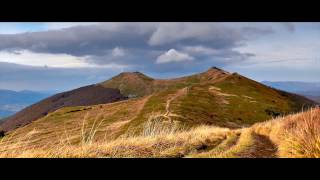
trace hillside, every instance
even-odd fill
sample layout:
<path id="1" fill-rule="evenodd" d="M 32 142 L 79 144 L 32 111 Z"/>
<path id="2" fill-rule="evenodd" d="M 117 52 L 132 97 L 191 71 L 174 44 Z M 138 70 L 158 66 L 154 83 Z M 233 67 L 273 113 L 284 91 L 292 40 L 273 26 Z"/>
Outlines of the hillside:
<path id="1" fill-rule="evenodd" d="M 255 124 L 250 127 L 233 130 L 228 128 L 223 128 L 212 126 L 199 126 L 188 130 L 174 126 L 169 127 L 159 121 L 146 123 L 142 134 L 135 136 L 128 136 L 111 140 L 105 139 L 101 141 L 97 141 L 96 132 L 97 132 L 96 126 L 87 131 L 82 127 L 81 140 L 77 144 L 73 144 L 68 133 L 61 137 L 60 142 L 54 146 L 33 146 L 34 141 L 30 139 L 34 136 L 38 136 L 39 131 L 35 130 L 27 133 L 25 137 L 18 139 L 12 139 L 6 135 L 0 142 L 0 157 L 46 157 L 55 158 L 59 157 L 88 158 L 106 158 L 111 157 L 115 158 L 128 157 L 142 158 L 151 157 L 188 158 L 273 158 L 281 157 L 298 158 L 320 158 L 320 108 L 297 114 L 279 118 L 264 122 Z"/>
<path id="2" fill-rule="evenodd" d="M 98 104 L 102 104 L 116 101 L 125 99 L 127 98 L 120 94 L 119 90 L 115 89 L 106 88 L 96 85 L 92 85 L 90 86 L 84 87 L 71 91 L 58 94 L 43 100 L 37 103 L 26 108 L 14 115 L 5 119 L 1 125 L 1 129 L 5 131 L 9 131 L 14 129 L 25 125 L 30 123 L 35 120 L 47 115 L 47 114 L 63 107 L 82 106 L 86 106 Z"/>
<path id="3" fill-rule="evenodd" d="M 84 101 L 88 100 L 88 96 L 84 93 L 78 96 L 72 96 L 67 99 L 62 100 L 60 103 L 64 104 L 64 105 L 57 105 L 57 102 L 51 102 L 50 98 L 35 104 L 30 107 L 28 107 L 17 114 L 4 120 L 7 121 L 1 127 L 6 131 L 12 130 L 18 127 L 23 126 L 37 119 L 44 117 L 48 112 L 52 112 L 62 107 L 71 106 L 92 105 L 96 104 L 107 103 L 116 101 L 126 99 L 126 97 L 132 98 L 137 97 L 142 97 L 146 95 L 161 91 L 170 90 L 176 90 L 182 87 L 185 87 L 191 84 L 199 83 L 201 81 L 207 81 L 207 79 L 214 78 L 218 79 L 226 75 L 226 72 L 216 68 L 212 68 L 212 70 L 204 73 L 198 74 L 192 76 L 168 80 L 156 80 L 149 77 L 143 74 L 138 72 L 130 73 L 122 73 L 116 76 L 109 80 L 99 84 L 90 86 L 91 87 L 100 87 L 100 90 L 105 89 L 119 89 L 121 94 L 115 96 L 124 96 L 121 98 L 117 98 L 117 97 L 113 100 L 108 100 L 109 96 L 105 98 L 102 97 L 97 103 L 74 103 L 66 105 L 62 102 L 65 101 L 71 101 L 74 97 L 76 100 L 82 98 L 81 95 L 84 97 Z M 98 100 L 100 95 L 99 96 L 97 93 L 89 97 Z M 114 92 L 110 92 L 110 96 L 111 98 Z M 90 94 L 90 91 L 85 88 L 88 93 Z M 56 96 L 60 97 L 61 94 Z M 108 94 L 109 92 L 103 92 Z M 82 90 L 83 88 L 79 88 Z"/>
<path id="4" fill-rule="evenodd" d="M 166 127 L 173 127 L 182 128 L 186 130 L 196 128 L 202 126 L 217 126 L 223 128 L 235 129 L 248 127 L 258 122 L 262 122 L 277 116 L 298 112 L 303 108 L 307 108 L 316 104 L 312 101 L 300 96 L 273 89 L 235 73 L 232 74 L 217 68 L 210 68 L 208 71 L 190 76 L 180 78 L 165 80 L 158 80 L 150 78 L 140 73 L 123 73 L 116 77 L 99 85 L 102 89 L 102 84 L 106 87 L 119 88 L 124 95 L 133 95 L 131 99 L 107 104 L 97 103 L 101 105 L 68 107 L 56 107 L 55 111 L 50 112 L 43 117 L 29 124 L 14 131 L 8 132 L 7 136 L 16 141 L 27 136 L 27 134 L 32 133 L 29 144 L 30 146 L 56 145 L 60 143 L 62 136 L 67 136 L 69 141 L 76 144 L 82 141 L 82 136 L 94 126 L 96 141 L 104 141 L 127 136 L 138 135 L 144 132 L 145 126 L 149 122 L 160 122 Z M 136 94 L 136 86 L 135 81 L 139 81 L 139 85 L 147 87 L 141 94 Z M 87 98 L 89 99 L 95 97 L 94 95 L 83 94 L 79 96 L 80 99 Z M 127 80 L 133 81 L 127 83 Z"/>

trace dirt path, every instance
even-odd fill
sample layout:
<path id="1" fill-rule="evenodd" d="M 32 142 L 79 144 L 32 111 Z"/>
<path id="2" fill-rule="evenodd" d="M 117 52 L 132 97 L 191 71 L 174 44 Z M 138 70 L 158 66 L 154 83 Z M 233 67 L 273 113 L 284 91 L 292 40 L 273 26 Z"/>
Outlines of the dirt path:
<path id="1" fill-rule="evenodd" d="M 171 97 L 167 100 L 166 105 L 166 111 L 162 116 L 166 118 L 171 122 L 173 122 L 172 118 L 170 117 L 173 116 L 178 116 L 176 115 L 171 113 L 170 108 L 171 102 L 177 98 L 184 95 L 187 95 L 189 88 L 190 87 L 186 87 L 184 88 L 179 90 Z"/>
<path id="2" fill-rule="evenodd" d="M 133 116 L 128 116 L 127 118 L 123 119 L 120 121 L 115 122 L 111 124 L 107 127 L 109 129 L 105 130 L 111 134 L 112 134 L 112 139 L 114 139 L 120 136 L 126 132 L 127 131 L 123 129 L 131 122 L 131 121 L 137 118 L 145 106 L 145 105 L 152 96 L 153 95 L 149 95 L 139 100 L 139 101 L 136 105 L 135 103 L 135 108 L 136 110 Z"/>
<path id="3" fill-rule="evenodd" d="M 127 122 L 129 122 L 137 117 L 140 113 L 144 107 L 146 103 L 147 101 L 148 103 L 148 101 L 152 95 L 150 95 L 145 97 L 141 100 L 140 100 L 139 104 L 138 102 L 136 109 L 137 107 L 137 110 L 135 114 L 132 118 L 128 119 Z"/>
<path id="4" fill-rule="evenodd" d="M 255 134 L 254 137 L 255 138 L 258 143 L 259 141 L 259 147 L 257 153 L 256 152 L 257 157 L 276 157 L 277 147 L 277 146 L 273 144 L 269 138 L 269 137 L 262 135 L 258 134 Z"/>
<path id="5" fill-rule="evenodd" d="M 247 150 L 248 151 L 241 152 L 237 155 L 240 157 L 251 158 L 274 158 L 278 156 L 276 154 L 277 150 L 277 146 L 272 143 L 270 139 L 266 136 L 254 133 L 253 132 L 253 137 L 254 145 Z"/>

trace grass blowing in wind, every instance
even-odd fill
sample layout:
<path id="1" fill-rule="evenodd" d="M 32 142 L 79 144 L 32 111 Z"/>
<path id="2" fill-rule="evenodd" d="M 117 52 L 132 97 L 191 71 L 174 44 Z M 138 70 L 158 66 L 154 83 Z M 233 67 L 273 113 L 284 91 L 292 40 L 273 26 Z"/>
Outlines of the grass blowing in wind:
<path id="1" fill-rule="evenodd" d="M 263 134 L 269 137 L 278 147 L 278 154 L 280 157 L 319 158 L 320 156 L 320 108 L 316 108 L 297 114 L 287 116 L 279 118 L 263 123 L 258 123 L 252 127 L 257 133 Z"/>
<path id="2" fill-rule="evenodd" d="M 211 126 L 200 126 L 189 129 L 178 128 L 173 125 L 171 127 L 157 118 L 151 117 L 149 121 L 144 125 L 144 129 L 140 135 L 130 135 L 121 137 L 111 140 L 96 140 L 95 135 L 99 128 L 99 118 L 89 127 L 83 124 L 80 136 L 82 140 L 77 143 L 71 143 L 69 139 L 62 139 L 60 143 L 54 146 L 33 147 L 28 145 L 28 138 L 36 133 L 36 131 L 29 132 L 29 136 L 22 140 L 13 142 L 7 137 L 1 139 L 0 150 L 0 157 L 95 157 L 148 157 L 233 157 L 269 157 L 297 157 L 320 157 L 320 109 L 316 108 L 299 114 L 286 116 L 262 123 L 258 123 L 248 128 L 232 130 L 227 128 L 222 128 Z M 275 147 L 276 151 L 268 151 L 264 150 L 273 147 L 265 147 L 266 144 L 265 139 L 258 138 L 262 136 L 270 140 Z"/>

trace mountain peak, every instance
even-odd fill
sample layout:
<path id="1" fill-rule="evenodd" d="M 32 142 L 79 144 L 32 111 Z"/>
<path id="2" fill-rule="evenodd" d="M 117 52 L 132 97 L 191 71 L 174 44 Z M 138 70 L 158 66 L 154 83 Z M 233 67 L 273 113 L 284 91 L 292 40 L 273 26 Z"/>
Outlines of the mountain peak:
<path id="1" fill-rule="evenodd" d="M 138 71 L 133 71 L 135 72 L 126 71 L 128 72 L 122 72 L 119 74 L 140 74 L 144 75 L 144 74 Z"/>
<path id="2" fill-rule="evenodd" d="M 132 79 L 130 80 L 136 79 L 151 80 L 152 80 L 154 79 L 138 71 L 134 71 L 136 72 L 123 72 L 114 77 L 115 78 L 119 79 L 117 78 Z"/>
<path id="3" fill-rule="evenodd" d="M 212 67 L 211 67 L 205 72 L 203 73 L 208 75 L 211 76 L 222 75 L 226 75 L 230 74 L 230 73 L 224 70 L 214 66 Z"/>
<path id="4" fill-rule="evenodd" d="M 223 70 L 215 66 L 213 66 L 208 69 L 210 70 L 218 70 L 223 71 Z"/>
<path id="5" fill-rule="evenodd" d="M 123 72 L 104 82 L 100 83 L 103 86 L 109 88 L 114 88 L 119 89 L 121 93 L 127 97 L 131 98 L 134 97 L 141 97 L 147 94 L 151 93 L 150 85 L 154 80 L 154 79 L 140 72 L 135 71 L 137 72 Z"/>

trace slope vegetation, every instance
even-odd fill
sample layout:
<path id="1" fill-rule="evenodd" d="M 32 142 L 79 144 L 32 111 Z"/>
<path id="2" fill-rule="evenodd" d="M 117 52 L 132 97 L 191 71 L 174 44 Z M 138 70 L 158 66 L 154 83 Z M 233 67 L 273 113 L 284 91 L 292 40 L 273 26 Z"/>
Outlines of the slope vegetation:
<path id="1" fill-rule="evenodd" d="M 255 124 L 251 127 L 233 130 L 228 128 L 223 128 L 212 126 L 199 126 L 188 130 L 174 126 L 167 126 L 160 121 L 156 121 L 146 123 L 142 133 L 138 135 L 118 138 L 113 140 L 95 141 L 95 131 L 91 131 L 92 134 L 83 135 L 82 141 L 74 145 L 67 139 L 63 139 L 55 146 L 46 146 L 36 147 L 26 143 L 30 137 L 34 136 L 33 132 L 28 133 L 25 138 L 18 141 L 13 141 L 7 136 L 2 139 L 0 145 L 0 157 L 172 157 L 179 158 L 183 157 L 190 158 L 226 157 L 237 158 L 264 158 L 287 157 L 297 157 L 320 158 L 320 108 L 301 113 L 278 118 L 273 120 Z M 92 137 L 89 141 L 86 137 Z"/>
<path id="2" fill-rule="evenodd" d="M 26 137 L 28 133 L 35 134 L 29 137 L 29 145 L 36 147 L 47 146 L 54 146 L 62 141 L 66 135 L 68 140 L 73 144 L 81 143 L 85 135 L 95 130 L 95 141 L 102 142 L 113 139 L 139 135 L 145 131 L 146 123 L 160 122 L 161 126 L 187 130 L 203 126 L 212 126 L 231 129 L 236 129 L 248 127 L 258 122 L 262 122 L 277 116 L 285 115 L 299 111 L 304 108 L 311 107 L 316 104 L 312 101 L 300 96 L 273 89 L 235 73 L 229 73 L 217 68 L 210 68 L 208 71 L 190 76 L 167 80 L 156 80 L 139 73 L 123 73 L 116 77 L 99 85 L 99 89 L 119 88 L 116 94 L 112 100 L 116 101 L 124 98 L 121 93 L 136 98 L 111 103 L 109 93 L 96 93 L 81 91 L 76 96 L 80 100 L 64 106 L 56 106 L 56 111 L 50 111 L 37 120 L 7 134 L 12 140 L 17 141 Z M 135 94 L 139 86 L 144 87 L 140 94 Z M 81 102 L 99 104 L 90 106 Z M 106 96 L 105 102 L 101 99 L 102 95 Z M 258 139 L 263 139 L 263 136 L 254 136 Z M 74 106 L 76 102 L 80 106 Z M 69 97 L 73 100 L 77 98 Z"/>

